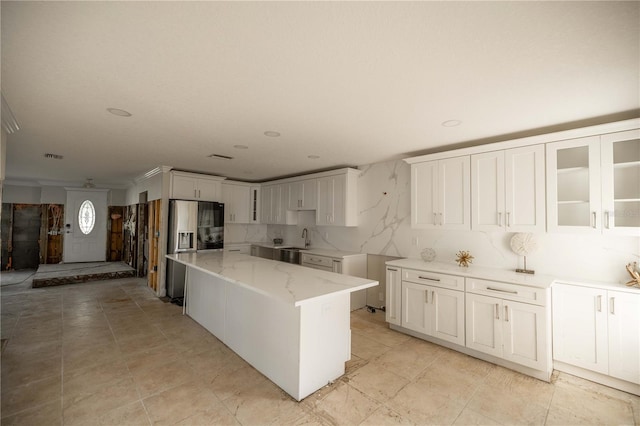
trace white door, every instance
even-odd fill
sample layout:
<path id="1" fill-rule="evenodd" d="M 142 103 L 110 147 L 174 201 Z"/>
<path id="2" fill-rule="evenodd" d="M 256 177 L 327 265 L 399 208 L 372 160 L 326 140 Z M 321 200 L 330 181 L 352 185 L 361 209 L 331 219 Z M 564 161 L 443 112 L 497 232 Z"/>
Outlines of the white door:
<path id="1" fill-rule="evenodd" d="M 504 230 L 505 219 L 504 216 L 505 208 L 504 155 L 504 151 L 495 151 L 471 156 L 472 177 L 471 181 L 472 187 L 472 229 L 480 231 L 491 231 Z"/>
<path id="2" fill-rule="evenodd" d="M 467 293 L 466 296 L 466 346 L 475 350 L 499 357 L 503 356 L 502 339 L 502 303 L 501 299 Z"/>
<path id="3" fill-rule="evenodd" d="M 528 367 L 540 370 L 546 370 L 546 334 L 544 326 L 545 311 L 545 307 L 504 300 L 503 303 L 503 358 Z"/>
<path id="4" fill-rule="evenodd" d="M 459 230 L 470 230 L 470 156 L 455 157 L 438 161 L 438 187 L 439 223 L 443 228 Z"/>
<path id="5" fill-rule="evenodd" d="M 437 217 L 437 208 L 438 162 L 435 161 L 413 164 L 411 164 L 411 224 L 413 228 L 433 228 L 438 224 Z"/>
<path id="6" fill-rule="evenodd" d="M 601 289 L 559 284 L 554 284 L 552 296 L 553 304 L 553 359 L 559 361 L 608 375 L 607 311 L 606 302 L 607 292 Z"/>
<path id="7" fill-rule="evenodd" d="M 106 261 L 107 221 L 108 210 L 107 205 L 107 189 L 66 188 L 67 192 L 67 200 L 65 208 L 65 229 L 63 253 L 63 259 L 64 263 Z"/>
<path id="8" fill-rule="evenodd" d="M 387 322 L 397 325 L 401 325 L 401 319 L 400 315 L 401 309 L 401 274 L 400 269 L 388 267 L 386 269 L 386 307 L 385 318 Z"/>
<path id="9" fill-rule="evenodd" d="M 609 351 L 609 374 L 614 377 L 634 383 L 640 384 L 640 294 L 635 294 L 623 292 L 608 291 L 608 329 Z"/>
<path id="10" fill-rule="evenodd" d="M 428 321 L 426 309 L 428 301 L 428 287 L 418 284 L 407 282 L 402 282 L 402 321 L 401 325 L 406 328 L 425 334 L 430 334 L 430 325 Z"/>
<path id="11" fill-rule="evenodd" d="M 516 232 L 545 232 L 545 151 L 543 145 L 535 145 L 505 151 L 505 223 L 507 231 Z"/>
<path id="12" fill-rule="evenodd" d="M 464 292 L 457 291 L 432 287 L 431 299 L 430 301 L 431 305 L 432 325 L 431 335 L 438 338 L 464 346 L 465 341 L 464 326 Z"/>

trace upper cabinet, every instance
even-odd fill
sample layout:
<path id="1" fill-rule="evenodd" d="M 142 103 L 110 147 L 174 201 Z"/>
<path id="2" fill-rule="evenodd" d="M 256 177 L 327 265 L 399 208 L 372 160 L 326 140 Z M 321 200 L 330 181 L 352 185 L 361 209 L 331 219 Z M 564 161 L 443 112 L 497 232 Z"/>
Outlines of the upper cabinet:
<path id="1" fill-rule="evenodd" d="M 602 192 L 603 226 L 603 232 L 609 233 L 622 234 L 640 235 L 640 130 L 633 130 L 608 134 L 601 137 Z"/>
<path id="2" fill-rule="evenodd" d="M 170 196 L 171 199 L 178 199 L 204 201 L 220 201 L 222 198 L 222 185 L 223 177 L 212 176 L 176 171 L 171 171 Z"/>
<path id="3" fill-rule="evenodd" d="M 611 233 L 627 235 L 639 235 L 640 225 L 640 130 L 632 130 L 547 144 L 547 204 L 548 230 L 590 233 Z"/>
<path id="4" fill-rule="evenodd" d="M 225 204 L 225 223 L 250 223 L 251 191 L 250 185 L 239 183 L 230 183 L 224 182 L 222 185 L 222 199 Z"/>
<path id="5" fill-rule="evenodd" d="M 356 169 L 348 169 L 345 173 L 322 177 L 317 179 L 317 193 L 316 224 L 326 226 L 358 226 L 357 198 L 357 181 L 359 173 Z"/>
<path id="6" fill-rule="evenodd" d="M 545 232 L 545 202 L 544 191 L 545 181 L 544 144 L 471 155 L 471 205 L 472 217 L 471 226 L 473 230 L 482 231 Z"/>
<path id="7" fill-rule="evenodd" d="M 289 184 L 273 184 L 267 185 L 261 187 L 261 219 L 263 224 L 296 224 L 298 218 L 292 214 L 293 212 L 287 210 L 289 199 Z"/>
<path id="8" fill-rule="evenodd" d="M 288 209 L 293 210 L 315 210 L 317 205 L 317 179 L 306 179 L 304 180 L 291 182 L 289 185 L 289 192 Z"/>
<path id="9" fill-rule="evenodd" d="M 411 164 L 411 208 L 412 228 L 433 228 L 463 230 L 470 230 L 470 156 L 462 156 L 434 161 L 422 162 Z"/>

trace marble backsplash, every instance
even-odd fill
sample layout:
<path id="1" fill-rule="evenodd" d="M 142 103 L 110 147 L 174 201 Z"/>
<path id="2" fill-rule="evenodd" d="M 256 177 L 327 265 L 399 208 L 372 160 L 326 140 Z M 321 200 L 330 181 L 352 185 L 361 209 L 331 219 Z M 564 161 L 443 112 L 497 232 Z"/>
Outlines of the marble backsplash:
<path id="1" fill-rule="evenodd" d="M 473 265 L 511 269 L 522 266 L 522 259 L 511 251 L 509 243 L 513 233 L 498 232 L 424 230 L 412 229 L 410 225 L 410 166 L 401 160 L 397 160 L 358 167 L 362 172 L 358 184 L 359 227 L 338 227 L 316 226 L 313 212 L 300 212 L 296 226 L 272 225 L 229 225 L 234 229 L 225 235 L 225 241 L 268 241 L 276 237 L 282 237 L 287 244 L 301 246 L 305 243 L 301 236 L 303 228 L 308 228 L 312 247 L 402 257 L 419 258 L 421 249 L 429 247 L 437 251 L 437 260 L 454 263 L 456 253 L 460 250 L 469 250 L 474 257 Z M 527 258 L 527 266 L 540 274 L 610 282 L 625 282 L 629 279 L 624 267 L 627 263 L 640 260 L 640 237 L 543 233 L 536 235 L 539 249 Z"/>

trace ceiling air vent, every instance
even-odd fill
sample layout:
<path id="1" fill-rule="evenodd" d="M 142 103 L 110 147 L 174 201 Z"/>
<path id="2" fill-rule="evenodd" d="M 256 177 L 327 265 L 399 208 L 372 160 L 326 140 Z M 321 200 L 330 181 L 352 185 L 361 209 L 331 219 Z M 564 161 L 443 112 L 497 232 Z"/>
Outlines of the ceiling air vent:
<path id="1" fill-rule="evenodd" d="M 44 157 L 50 159 L 62 160 L 64 157 L 61 155 L 51 153 L 48 153 L 44 154 Z"/>
<path id="2" fill-rule="evenodd" d="M 234 158 L 230 156 L 227 156 L 219 154 L 212 154 L 207 157 L 212 158 L 217 158 L 219 159 L 230 160 Z"/>

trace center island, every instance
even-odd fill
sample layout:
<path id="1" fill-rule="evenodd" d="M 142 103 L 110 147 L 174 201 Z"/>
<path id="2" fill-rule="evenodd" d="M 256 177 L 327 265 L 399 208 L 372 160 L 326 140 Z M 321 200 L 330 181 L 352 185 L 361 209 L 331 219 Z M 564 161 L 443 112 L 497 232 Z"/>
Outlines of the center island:
<path id="1" fill-rule="evenodd" d="M 185 312 L 250 364 L 298 401 L 343 375 L 345 371 L 345 363 L 351 357 L 350 296 L 352 292 L 379 285 L 377 281 L 308 268 L 293 264 L 222 251 L 170 254 L 167 258 L 187 266 L 184 307 Z"/>

